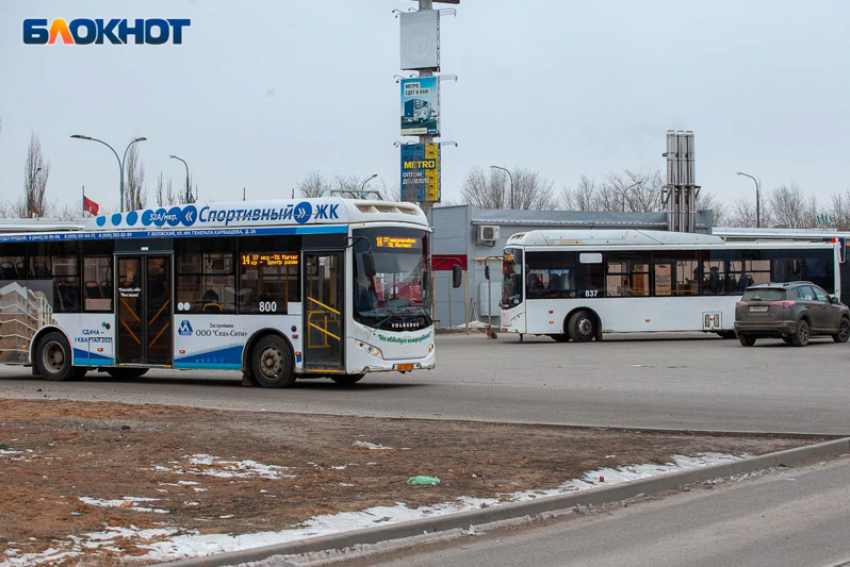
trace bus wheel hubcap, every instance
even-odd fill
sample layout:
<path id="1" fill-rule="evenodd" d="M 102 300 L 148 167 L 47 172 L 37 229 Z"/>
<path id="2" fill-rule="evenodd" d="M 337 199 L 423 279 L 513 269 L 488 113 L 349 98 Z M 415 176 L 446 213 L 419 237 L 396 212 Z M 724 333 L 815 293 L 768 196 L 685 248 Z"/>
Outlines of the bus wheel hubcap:
<path id="1" fill-rule="evenodd" d="M 44 364 L 50 371 L 55 372 L 59 371 L 63 367 L 65 360 L 65 354 L 63 348 L 57 342 L 51 342 L 45 346 L 43 354 L 43 360 Z"/>
<path id="2" fill-rule="evenodd" d="M 274 348 L 267 348 L 262 352 L 260 362 L 261 369 L 266 376 L 278 376 L 282 367 L 281 352 Z"/>
<path id="3" fill-rule="evenodd" d="M 578 329 L 581 334 L 585 336 L 591 334 L 593 325 L 589 319 L 585 318 L 580 320 L 578 325 Z"/>

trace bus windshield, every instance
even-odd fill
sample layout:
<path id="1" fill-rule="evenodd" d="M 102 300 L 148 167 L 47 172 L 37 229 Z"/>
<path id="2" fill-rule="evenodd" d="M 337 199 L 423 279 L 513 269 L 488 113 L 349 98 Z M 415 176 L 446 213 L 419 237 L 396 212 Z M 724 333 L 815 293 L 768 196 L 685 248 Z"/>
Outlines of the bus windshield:
<path id="1" fill-rule="evenodd" d="M 353 319 L 367 326 L 392 331 L 413 331 L 431 326 L 427 266 L 428 246 L 428 235 L 426 231 L 413 229 L 388 227 L 353 230 L 355 260 L 353 268 L 354 286 Z M 363 267 L 363 253 L 371 251 L 375 260 L 376 274 L 372 278 L 365 275 Z"/>
<path id="2" fill-rule="evenodd" d="M 523 250 L 509 248 L 504 250 L 503 267 L 503 286 L 502 307 L 506 309 L 518 305 L 522 302 L 523 292 Z"/>

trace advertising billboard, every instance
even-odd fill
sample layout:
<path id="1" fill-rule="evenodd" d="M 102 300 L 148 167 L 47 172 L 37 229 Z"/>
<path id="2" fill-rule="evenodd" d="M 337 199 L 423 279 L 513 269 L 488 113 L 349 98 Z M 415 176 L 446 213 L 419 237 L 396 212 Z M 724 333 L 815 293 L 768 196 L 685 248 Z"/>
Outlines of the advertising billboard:
<path id="1" fill-rule="evenodd" d="M 440 147 L 439 143 L 420 144 L 407 144 L 401 146 L 401 200 L 411 202 L 440 202 Z"/>
<path id="2" fill-rule="evenodd" d="M 404 79 L 400 80 L 401 86 L 401 135 L 431 135 L 440 136 L 440 121 L 439 78 L 433 77 L 427 77 Z"/>
<path id="3" fill-rule="evenodd" d="M 438 68 L 440 64 L 439 43 L 439 10 L 427 10 L 415 12 L 400 13 L 400 69 L 405 70 L 428 69 Z"/>

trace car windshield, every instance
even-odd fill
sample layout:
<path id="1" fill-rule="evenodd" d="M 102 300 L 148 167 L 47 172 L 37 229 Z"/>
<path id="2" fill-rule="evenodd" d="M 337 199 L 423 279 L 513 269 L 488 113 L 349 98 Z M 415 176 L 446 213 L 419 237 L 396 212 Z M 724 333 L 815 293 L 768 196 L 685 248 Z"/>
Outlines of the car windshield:
<path id="1" fill-rule="evenodd" d="M 761 288 L 759 289 L 748 289 L 744 294 L 742 300 L 745 301 L 781 301 L 785 299 L 785 290 L 768 288 Z"/>
<path id="2" fill-rule="evenodd" d="M 354 284 L 354 317 L 358 322 L 371 327 L 388 330 L 416 330 L 430 325 L 430 295 L 428 286 L 427 257 L 428 233 L 422 230 L 402 228 L 376 228 L 353 231 L 355 259 L 353 272 Z M 376 272 L 374 276 L 367 275 L 364 266 L 364 254 L 369 252 L 373 255 Z"/>

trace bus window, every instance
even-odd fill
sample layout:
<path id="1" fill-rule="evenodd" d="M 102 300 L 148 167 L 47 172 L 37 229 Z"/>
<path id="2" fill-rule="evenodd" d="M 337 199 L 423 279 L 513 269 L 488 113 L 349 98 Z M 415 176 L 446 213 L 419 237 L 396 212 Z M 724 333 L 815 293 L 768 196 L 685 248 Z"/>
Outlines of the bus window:
<path id="1" fill-rule="evenodd" d="M 295 252 L 255 252 L 242 250 L 239 255 L 240 261 L 240 290 L 239 309 L 240 313 L 286 314 L 288 310 L 288 302 L 299 302 L 299 284 L 298 280 L 300 255 Z"/>
<path id="2" fill-rule="evenodd" d="M 606 281 L 607 297 L 641 297 L 650 295 L 650 265 L 649 256 L 643 253 L 617 252 L 608 253 L 607 260 Z"/>
<path id="3" fill-rule="evenodd" d="M 663 255 L 653 257 L 654 273 L 654 296 L 690 296 L 699 294 L 699 274 L 696 252 L 682 251 L 680 252 L 671 252 Z"/>
<path id="4" fill-rule="evenodd" d="M 177 246 L 177 298 L 178 310 L 206 314 L 236 313 L 236 281 L 234 259 L 235 240 L 224 238 L 198 238 L 181 241 Z"/>
<path id="5" fill-rule="evenodd" d="M 594 298 L 603 297 L 605 278 L 601 254 L 595 253 L 587 254 L 583 252 L 580 256 L 580 261 L 577 272 L 577 297 L 582 298 Z"/>
<path id="6" fill-rule="evenodd" d="M 506 309 L 521 304 L 523 297 L 523 251 L 520 249 L 509 249 L 505 249 L 503 263 L 503 284 L 502 307 Z"/>
<path id="7" fill-rule="evenodd" d="M 576 294 L 576 252 L 528 252 L 526 256 L 526 265 L 528 272 L 528 288 L 526 294 L 528 299 L 563 298 L 574 298 Z"/>
<path id="8" fill-rule="evenodd" d="M 112 256 L 85 256 L 83 262 L 84 298 L 84 311 L 89 312 L 110 312 L 112 308 L 113 289 L 112 272 Z"/>
<path id="9" fill-rule="evenodd" d="M 53 291 L 52 310 L 56 313 L 75 313 L 80 312 L 80 299 L 79 250 L 78 243 L 73 242 L 31 243 L 30 250 L 30 263 L 29 278 L 35 280 L 48 280 L 52 285 Z"/>

